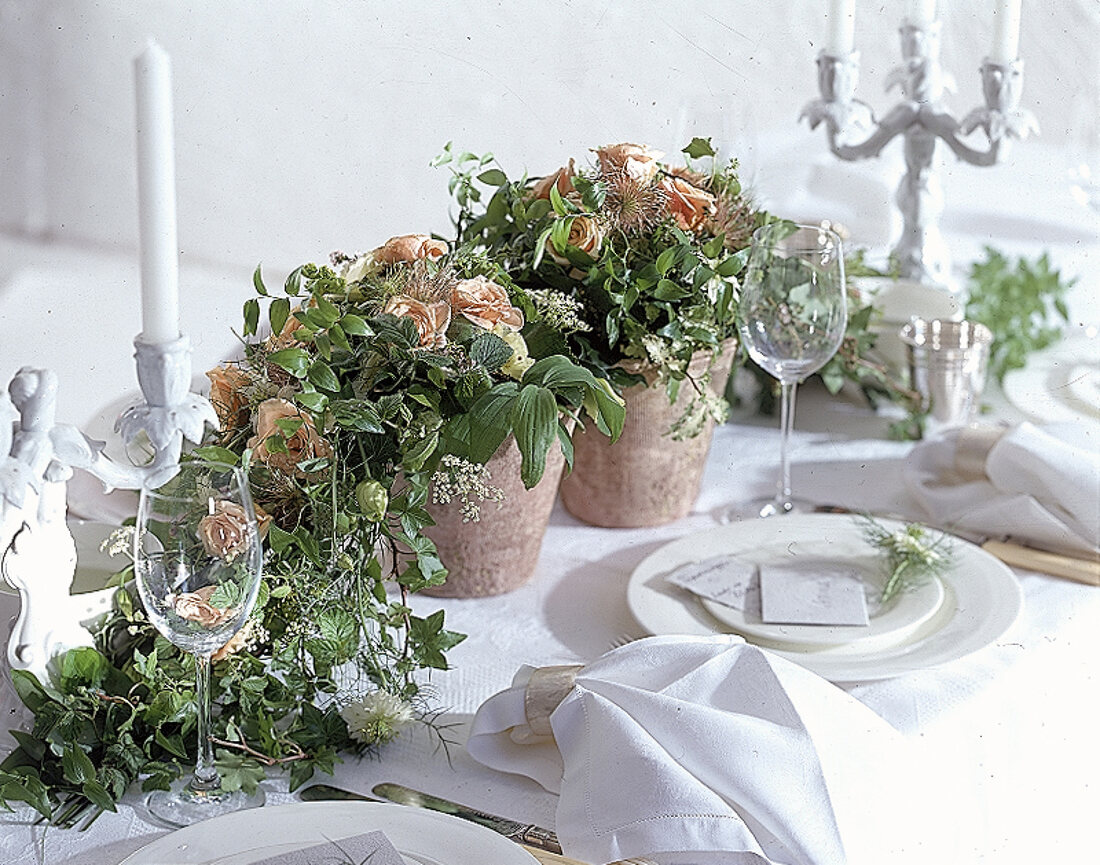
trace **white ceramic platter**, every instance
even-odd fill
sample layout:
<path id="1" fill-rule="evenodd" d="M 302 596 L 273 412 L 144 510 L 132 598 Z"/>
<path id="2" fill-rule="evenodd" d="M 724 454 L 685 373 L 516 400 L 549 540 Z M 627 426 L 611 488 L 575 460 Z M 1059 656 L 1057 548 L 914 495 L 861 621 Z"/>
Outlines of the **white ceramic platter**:
<path id="1" fill-rule="evenodd" d="M 937 612 L 899 643 L 883 646 L 873 641 L 863 648 L 857 643 L 825 647 L 791 646 L 749 635 L 745 638 L 836 682 L 875 681 L 945 664 L 992 644 L 1012 626 L 1022 609 L 1023 598 L 1019 583 L 1009 568 L 973 544 L 953 538 L 954 563 L 943 579 L 944 599 Z M 789 544 L 794 549 L 813 549 L 815 559 L 834 557 L 841 562 L 870 553 L 857 522 L 848 515 L 811 514 L 747 521 L 713 528 L 680 539 L 661 548 L 641 562 L 630 577 L 627 592 L 628 607 L 641 626 L 653 635 L 736 633 L 733 628 L 715 618 L 694 594 L 668 582 L 663 576 L 683 564 L 734 550 L 769 549 Z"/>
<path id="2" fill-rule="evenodd" d="M 377 830 L 383 832 L 409 865 L 532 865 L 538 861 L 518 844 L 486 828 L 446 814 L 387 803 L 357 802 L 299 803 L 234 812 L 171 833 L 156 840 L 125 859 L 121 865 L 248 865 L 273 856 Z"/>
<path id="3" fill-rule="evenodd" d="M 1029 357 L 1024 368 L 1007 372 L 1003 382 L 1003 391 L 1009 402 L 1035 422 L 1100 423 L 1100 333 L 1096 327 L 1079 327 L 1069 331 L 1062 341 Z"/>

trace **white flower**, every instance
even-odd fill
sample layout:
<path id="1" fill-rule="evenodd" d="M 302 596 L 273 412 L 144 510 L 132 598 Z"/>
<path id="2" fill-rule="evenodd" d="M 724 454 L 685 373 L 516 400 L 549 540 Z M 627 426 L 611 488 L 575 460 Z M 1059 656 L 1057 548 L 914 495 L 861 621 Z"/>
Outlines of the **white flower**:
<path id="1" fill-rule="evenodd" d="M 337 275 L 343 278 L 346 283 L 355 283 L 378 271 L 379 267 L 372 253 L 367 252 L 353 257 L 346 257 L 334 262 L 334 269 Z"/>
<path id="2" fill-rule="evenodd" d="M 527 345 L 522 335 L 517 331 L 501 323 L 494 325 L 491 332 L 503 339 L 513 351 L 512 355 L 501 367 L 501 372 L 517 380 L 521 380 L 526 372 L 534 363 L 534 359 L 529 356 Z"/>
<path id="3" fill-rule="evenodd" d="M 352 738 L 365 744 L 387 743 L 395 738 L 401 730 L 415 719 L 412 707 L 403 699 L 386 691 L 379 690 L 366 695 L 362 699 L 345 705 L 339 712 L 347 724 Z"/>

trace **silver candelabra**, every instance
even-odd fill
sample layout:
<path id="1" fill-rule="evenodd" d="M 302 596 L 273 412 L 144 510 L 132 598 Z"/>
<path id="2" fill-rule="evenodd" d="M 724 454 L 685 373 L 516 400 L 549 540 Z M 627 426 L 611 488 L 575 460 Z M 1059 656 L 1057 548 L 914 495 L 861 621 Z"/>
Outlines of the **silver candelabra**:
<path id="1" fill-rule="evenodd" d="M 1000 63 L 985 59 L 980 69 L 985 106 L 970 111 L 960 123 L 940 101 L 945 91 L 954 91 L 954 81 L 940 63 L 940 20 L 921 27 L 906 21 L 900 29 L 903 64 L 887 77 L 886 90 L 899 86 L 904 97 L 882 120 L 876 120 L 869 105 L 854 98 L 858 82 L 859 54 L 856 50 L 839 57 L 824 50 L 817 58 L 820 97 L 807 104 L 802 113 L 813 130 L 824 121 L 831 151 L 842 160 L 856 160 L 877 156 L 894 137 L 903 136 L 906 171 L 899 184 L 895 199 L 903 218 L 902 234 L 893 251 L 902 277 L 953 289 L 948 251 L 937 222 L 943 208 L 943 194 L 933 165 L 938 140 L 944 142 L 962 161 L 979 166 L 995 165 L 1011 138 L 1022 139 L 1039 127 L 1033 114 L 1019 107 L 1023 80 L 1022 60 Z M 963 139 L 981 127 L 989 144 L 983 150 L 969 145 Z"/>

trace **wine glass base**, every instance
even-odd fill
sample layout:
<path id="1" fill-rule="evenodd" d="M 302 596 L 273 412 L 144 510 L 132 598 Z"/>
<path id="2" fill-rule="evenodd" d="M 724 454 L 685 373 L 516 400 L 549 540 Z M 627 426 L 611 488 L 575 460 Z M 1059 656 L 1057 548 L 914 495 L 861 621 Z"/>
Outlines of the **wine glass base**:
<path id="1" fill-rule="evenodd" d="M 176 828 L 188 826 L 227 813 L 264 806 L 266 796 L 259 787 L 253 794 L 247 794 L 242 791 L 226 791 L 219 789 L 207 791 L 196 791 L 185 784 L 169 790 L 152 791 L 146 799 L 145 805 L 151 817 L 159 823 Z"/>
<path id="2" fill-rule="evenodd" d="M 774 499 L 760 499 L 740 505 L 718 511 L 715 515 L 718 522 L 722 524 L 728 524 L 750 519 L 766 518 L 794 514 L 802 514 L 814 512 L 816 505 L 812 502 L 796 498 L 784 500 L 779 500 Z"/>

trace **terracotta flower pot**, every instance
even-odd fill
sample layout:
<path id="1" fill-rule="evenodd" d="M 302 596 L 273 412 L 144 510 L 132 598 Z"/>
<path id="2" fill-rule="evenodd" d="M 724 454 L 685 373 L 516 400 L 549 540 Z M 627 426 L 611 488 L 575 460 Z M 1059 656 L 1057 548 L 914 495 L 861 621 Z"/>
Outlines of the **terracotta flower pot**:
<path id="1" fill-rule="evenodd" d="M 556 441 L 548 453 L 544 475 L 534 488 L 526 490 L 520 478 L 521 455 L 513 437 L 509 437 L 486 465 L 490 473 L 489 484 L 505 493 L 499 508 L 494 501 L 481 502 L 479 520 L 463 522 L 462 503 L 455 498 L 446 505 L 429 504 L 428 509 L 437 524 L 423 531 L 436 543 L 440 558 L 450 574 L 442 586 L 424 590 L 423 594 L 445 597 L 479 597 L 499 594 L 514 590 L 529 581 L 535 571 L 543 538 L 556 497 L 565 459 Z"/>
<path id="2" fill-rule="evenodd" d="M 697 497 L 713 431 L 713 422 L 708 421 L 703 431 L 693 438 L 675 441 L 667 434 L 672 423 L 681 416 L 690 398 L 690 385 L 683 385 L 676 401 L 670 404 L 664 386 L 654 386 L 655 371 L 643 368 L 648 382 L 625 390 L 626 414 L 622 436 L 614 444 L 593 428 L 578 429 L 574 435 L 574 468 L 561 482 L 561 496 L 567 511 L 588 524 L 604 527 L 646 527 L 673 522 L 689 513 Z M 711 369 L 710 389 L 716 394 L 722 394 L 732 366 L 737 342 L 729 339 Z M 700 353 L 694 357 L 689 368 L 692 374 L 703 374 L 710 356 Z"/>

